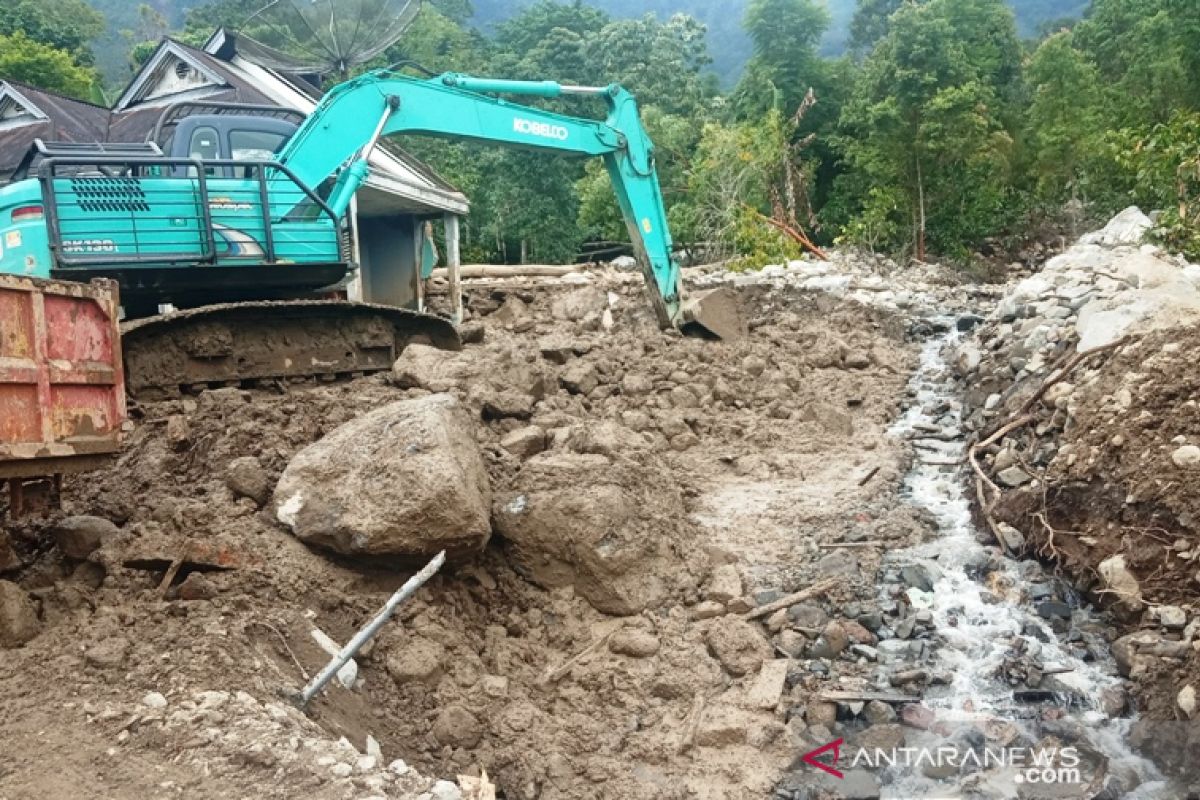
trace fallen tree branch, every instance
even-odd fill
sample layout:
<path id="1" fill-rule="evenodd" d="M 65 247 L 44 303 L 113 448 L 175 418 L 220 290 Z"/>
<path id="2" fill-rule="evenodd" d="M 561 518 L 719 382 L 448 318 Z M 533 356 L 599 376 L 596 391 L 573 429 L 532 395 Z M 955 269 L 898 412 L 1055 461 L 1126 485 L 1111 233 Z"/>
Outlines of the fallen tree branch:
<path id="1" fill-rule="evenodd" d="M 823 261 L 828 261 L 829 257 L 821 248 L 816 245 L 802 232 L 761 212 L 747 204 L 743 203 L 744 207 L 763 221 L 779 230 L 807 249 Z"/>
<path id="2" fill-rule="evenodd" d="M 519 277 L 561 277 L 566 275 L 584 271 L 588 265 L 583 264 L 569 265 L 478 265 L 463 265 L 459 270 L 460 278 L 496 278 Z M 435 268 L 431 274 L 430 279 L 448 279 L 448 268 Z"/>
<path id="3" fill-rule="evenodd" d="M 849 691 L 827 691 L 819 694 L 818 698 L 823 701 L 837 703 L 877 701 L 892 704 L 907 704 L 922 702 L 920 697 L 899 694 L 865 691 L 861 692 Z"/>
<path id="4" fill-rule="evenodd" d="M 778 610 L 789 607 L 822 594 L 837 586 L 841 581 L 835 578 L 831 578 L 817 583 L 805 589 L 786 596 L 751 611 L 744 615 L 745 620 L 753 620 L 766 616 Z"/>
<path id="5" fill-rule="evenodd" d="M 556 668 L 547 671 L 539 681 L 544 685 L 554 683 L 560 680 L 578 663 L 585 657 L 601 648 L 615 633 L 623 628 L 623 624 L 616 626 L 590 644 L 583 650 Z"/>

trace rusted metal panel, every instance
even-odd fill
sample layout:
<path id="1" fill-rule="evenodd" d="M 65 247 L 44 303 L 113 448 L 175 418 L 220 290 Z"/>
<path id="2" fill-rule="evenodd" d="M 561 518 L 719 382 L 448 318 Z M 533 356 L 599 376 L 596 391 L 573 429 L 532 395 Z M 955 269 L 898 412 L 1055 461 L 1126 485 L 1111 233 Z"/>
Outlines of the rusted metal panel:
<path id="1" fill-rule="evenodd" d="M 29 478 L 96 468 L 99 457 L 117 452 L 126 411 L 118 313 L 118 288 L 114 281 L 99 280 L 86 284 L 0 275 L 0 479 Z"/>

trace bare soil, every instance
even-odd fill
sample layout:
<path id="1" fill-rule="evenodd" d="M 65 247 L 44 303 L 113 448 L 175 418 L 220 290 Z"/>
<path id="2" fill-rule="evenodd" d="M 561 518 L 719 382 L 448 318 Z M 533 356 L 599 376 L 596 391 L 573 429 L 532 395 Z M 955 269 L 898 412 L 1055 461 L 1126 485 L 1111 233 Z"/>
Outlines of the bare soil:
<path id="1" fill-rule="evenodd" d="M 442 382 L 480 416 L 479 438 L 497 499 L 543 485 L 500 440 L 534 424 L 544 431 L 551 456 L 596 456 L 597 474 L 573 487 L 583 499 L 635 475 L 660 517 L 654 557 L 622 563 L 613 580 L 664 584 L 661 600 L 625 617 L 601 613 L 583 588 L 550 580 L 497 534 L 477 561 L 444 570 L 410 601 L 359 658 L 359 683 L 352 691 L 333 684 L 303 716 L 284 699 L 327 659 L 309 634 L 314 625 L 343 643 L 412 572 L 412 565 L 348 560 L 298 543 L 247 485 L 245 456 L 254 456 L 270 487 L 296 452 L 358 414 L 432 389 L 387 373 L 347 382 L 215 389 L 171 401 L 137 404 L 124 451 L 112 469 L 69 480 L 64 491 L 64 513 L 101 516 L 121 529 L 84 560 L 68 558 L 56 542 L 53 519 L 7 522 L 20 567 L 4 574 L 36 597 L 43 631 L 22 648 L 4 651 L 0 680 L 0 797 L 211 798 L 407 798 L 429 789 L 430 779 L 488 771 L 504 798 L 537 798 L 762 798 L 808 743 L 791 722 L 815 692 L 863 683 L 852 661 L 826 674 L 790 672 L 777 703 L 751 694 L 763 659 L 779 656 L 781 625 L 740 621 L 745 610 L 833 575 L 841 580 L 821 601 L 832 611 L 876 597 L 875 572 L 883 552 L 930 536 L 929 525 L 896 499 L 907 455 L 884 431 L 897 413 L 914 357 L 902 319 L 827 295 L 752 287 L 741 291 L 752 333 L 739 342 L 706 342 L 656 330 L 636 282 L 609 277 L 601 286 L 473 284 L 468 304 L 485 339 L 448 358 Z M 714 570 L 732 563 L 742 580 L 741 595 L 708 605 Z M 415 769 L 400 777 L 384 767 L 399 757 Z M 368 755 L 367 736 L 379 741 L 382 758 Z"/>

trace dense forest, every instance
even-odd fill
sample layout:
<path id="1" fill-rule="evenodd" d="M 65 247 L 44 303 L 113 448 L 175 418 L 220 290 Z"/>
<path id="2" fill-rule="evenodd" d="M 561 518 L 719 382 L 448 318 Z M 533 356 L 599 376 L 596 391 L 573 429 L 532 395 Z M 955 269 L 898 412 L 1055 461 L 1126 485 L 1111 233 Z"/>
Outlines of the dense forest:
<path id="1" fill-rule="evenodd" d="M 712 58 L 711 68 L 726 89 L 734 84 L 752 54 L 752 43 L 741 24 L 748 0 L 594 0 L 589 4 L 616 18 L 635 18 L 651 12 L 663 20 L 678 12 L 694 17 L 706 26 Z M 151 0 L 145 4 L 126 0 L 88 0 L 89 4 L 104 15 L 108 27 L 96 41 L 97 67 L 109 82 L 120 82 L 128 73 L 127 46 L 157 28 L 164 30 L 182 25 L 188 10 L 211 0 Z M 1007 0 L 1015 13 L 1019 34 L 1024 38 L 1036 36 L 1046 25 L 1064 19 L 1077 19 L 1086 8 L 1088 0 Z M 830 13 L 830 23 L 821 40 L 821 55 L 838 56 L 845 52 L 857 0 L 824 0 Z M 473 0 L 469 25 L 486 33 L 494 32 L 496 26 L 527 8 L 535 0 Z"/>
<path id="2" fill-rule="evenodd" d="M 677 241 L 749 266 L 798 254 L 804 239 L 850 244 L 907 257 L 937 257 L 969 263 L 980 253 L 1001 252 L 1038 229 L 1101 217 L 1132 202 L 1161 211 L 1162 236 L 1176 249 L 1200 257 L 1200 4 L 1192 0 L 1092 0 L 1081 20 L 1049 24 L 1039 36 L 1023 39 L 1013 8 L 1002 0 L 859 0 L 849 23 L 845 55 L 824 55 L 821 43 L 834 20 L 821 0 L 747 0 L 741 22 L 751 54 L 738 80 L 724 88 L 711 72 L 712 54 L 704 23 L 689 15 L 618 17 L 582 2 L 535 0 L 483 32 L 476 24 L 480 0 L 429 0 L 405 36 L 378 60 L 380 64 L 412 60 L 433 69 L 594 84 L 617 80 L 636 92 L 657 147 L 657 161 Z M 466 243 L 471 260 L 571 260 L 585 243 L 617 241 L 625 236 L 605 173 L 594 163 L 475 146 L 411 140 L 406 145 L 467 192 L 473 202 Z M 0 74 L 86 97 L 96 83 L 90 43 L 105 23 L 81 0 L 0 0 Z M 201 41 L 214 26 L 242 21 L 258 0 L 219 0 L 190 9 L 180 28 L 147 7 L 141 13 L 142 35 L 166 26 L 185 39 Z M 584 116 L 601 111 L 578 98 L 545 101 L 552 109 Z"/>

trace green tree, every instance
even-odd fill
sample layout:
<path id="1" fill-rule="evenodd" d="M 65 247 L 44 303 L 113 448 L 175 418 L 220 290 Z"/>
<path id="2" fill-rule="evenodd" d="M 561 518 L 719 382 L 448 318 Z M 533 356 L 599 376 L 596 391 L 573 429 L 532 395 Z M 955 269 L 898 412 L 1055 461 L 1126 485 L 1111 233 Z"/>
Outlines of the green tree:
<path id="1" fill-rule="evenodd" d="M 93 57 L 89 42 L 103 32 L 105 25 L 104 17 L 83 0 L 0 0 L 0 35 L 11 36 L 19 32 L 30 39 L 58 50 L 67 52 L 76 63 L 85 66 L 93 65 Z"/>
<path id="2" fill-rule="evenodd" d="M 18 30 L 10 36 L 0 35 L 0 76 L 80 99 L 87 99 L 91 96 L 95 75 L 91 69 L 77 64 L 68 52 L 47 45 L 30 38 Z"/>
<path id="3" fill-rule="evenodd" d="M 849 44 L 851 51 L 860 56 L 865 56 L 888 31 L 888 19 L 900 6 L 903 0 L 858 0 L 854 15 L 851 20 Z"/>
<path id="4" fill-rule="evenodd" d="M 764 115 L 771 107 L 789 115 L 800 105 L 811 87 L 817 92 L 818 98 L 824 98 L 831 83 L 829 64 L 818 55 L 818 45 L 830 22 L 829 13 L 824 4 L 811 0 L 752 0 L 747 8 L 744 25 L 752 40 L 754 53 L 734 94 L 733 101 L 739 116 L 745 119 Z"/>
<path id="5" fill-rule="evenodd" d="M 1075 47 L 1072 32 L 1062 32 L 1049 37 L 1036 50 L 1027 67 L 1026 80 L 1031 92 L 1031 100 L 1027 113 L 1028 137 L 1036 189 L 1041 198 L 1055 203 L 1070 199 L 1087 200 L 1087 167 L 1097 146 L 1103 118 L 1099 73 L 1095 66 Z"/>
<path id="6" fill-rule="evenodd" d="M 1000 228 L 1005 220 L 1005 197 L 1011 178 L 1012 134 L 1004 126 L 1006 86 L 1019 51 L 1013 18 L 999 0 L 932 0 L 924 5 L 905 5 L 891 16 L 888 32 L 865 62 L 862 74 L 842 117 L 846 155 L 856 175 L 843 182 L 843 187 L 877 187 L 856 201 L 861 204 L 851 221 L 850 235 L 894 248 L 911 248 L 918 259 L 925 259 L 928 243 L 943 253 L 957 254 Z M 1006 15 L 1007 25 L 994 23 Z"/>

